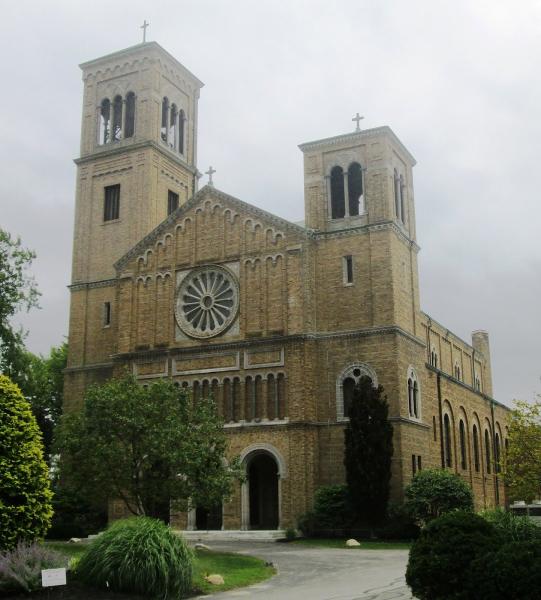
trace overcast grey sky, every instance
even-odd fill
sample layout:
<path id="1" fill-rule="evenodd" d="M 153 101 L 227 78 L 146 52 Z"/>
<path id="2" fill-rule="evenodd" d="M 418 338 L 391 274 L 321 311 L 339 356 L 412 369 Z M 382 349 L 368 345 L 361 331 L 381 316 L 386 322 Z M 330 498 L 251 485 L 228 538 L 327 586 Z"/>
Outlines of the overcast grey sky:
<path id="1" fill-rule="evenodd" d="M 541 3 L 537 1 L 433 0 L 291 0 L 282 3 L 275 0 L 78 1 L 2 1 L 1 64 L 0 226 L 21 237 L 38 255 L 33 268 L 42 293 L 41 310 L 23 316 L 30 350 L 44 353 L 61 342 L 67 331 L 75 172 L 72 159 L 78 156 L 82 99 L 80 63 L 140 42 L 143 18 L 151 22 L 147 39 L 157 41 L 206 84 L 201 93 L 199 120 L 199 168 L 216 167 L 215 186 L 242 199 L 291 220 L 303 220 L 302 160 L 297 144 L 353 130 L 351 119 L 357 110 L 365 116 L 364 128 L 389 124 L 418 161 L 414 174 L 422 309 L 469 342 L 472 329 L 487 329 L 490 333 L 496 399 L 509 404 L 515 398 L 530 400 L 541 391 L 541 310 L 540 176 L 541 102 Z"/>

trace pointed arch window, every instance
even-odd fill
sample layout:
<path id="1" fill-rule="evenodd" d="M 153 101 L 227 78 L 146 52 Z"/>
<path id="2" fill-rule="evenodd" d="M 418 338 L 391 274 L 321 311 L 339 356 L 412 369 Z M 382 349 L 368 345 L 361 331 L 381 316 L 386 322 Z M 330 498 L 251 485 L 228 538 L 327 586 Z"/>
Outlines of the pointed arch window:
<path id="1" fill-rule="evenodd" d="M 168 129 L 169 111 L 169 101 L 167 97 L 164 97 L 162 101 L 161 127 L 160 132 L 161 138 L 163 142 L 167 142 Z"/>
<path id="2" fill-rule="evenodd" d="M 415 371 L 412 366 L 408 371 L 407 388 L 408 386 L 408 407 L 409 417 L 415 419 L 420 419 L 420 404 L 419 385 L 417 376 Z"/>
<path id="3" fill-rule="evenodd" d="M 135 127 L 135 96 L 134 92 L 129 92 L 126 96 L 125 105 L 125 114 L 124 137 L 129 138 L 134 135 Z"/>
<path id="4" fill-rule="evenodd" d="M 479 435 L 478 430 L 476 425 L 474 423 L 473 428 L 473 439 L 474 461 L 474 467 L 476 472 L 480 472 L 480 462 L 479 439 Z"/>
<path id="5" fill-rule="evenodd" d="M 180 109 L 178 117 L 178 151 L 180 154 L 184 154 L 185 136 L 185 123 L 186 119 L 184 110 Z"/>
<path id="6" fill-rule="evenodd" d="M 495 472 L 500 474 L 501 470 L 501 459 L 500 438 L 499 433 L 495 433 Z"/>
<path id="7" fill-rule="evenodd" d="M 448 414 L 445 414 L 443 419 L 444 431 L 444 449 L 445 467 L 452 467 L 452 449 L 451 432 L 450 419 Z"/>
<path id="8" fill-rule="evenodd" d="M 467 465 L 467 458 L 466 441 L 466 437 L 465 426 L 463 420 L 460 420 L 459 425 L 460 450 L 461 464 L 461 468 L 466 471 Z"/>
<path id="9" fill-rule="evenodd" d="M 105 144 L 109 142 L 110 134 L 110 128 L 111 106 L 110 100 L 106 98 L 102 100 L 100 107 L 99 122 L 99 144 Z"/>
<path id="10" fill-rule="evenodd" d="M 486 470 L 487 474 L 491 474 L 491 450 L 490 435 L 488 429 L 485 429 L 485 450 Z"/>
<path id="11" fill-rule="evenodd" d="M 114 97 L 113 106 L 112 131 L 112 141 L 119 141 L 122 137 L 122 117 L 123 101 L 122 96 L 118 95 Z"/>
<path id="12" fill-rule="evenodd" d="M 349 216 L 356 216 L 364 213 L 363 177 L 362 167 L 359 163 L 355 162 L 348 167 L 348 188 L 349 210 Z"/>
<path id="13" fill-rule="evenodd" d="M 345 217 L 345 202 L 344 179 L 344 175 L 342 167 L 336 166 L 332 168 L 330 177 L 331 199 L 331 219 L 340 219 Z"/>

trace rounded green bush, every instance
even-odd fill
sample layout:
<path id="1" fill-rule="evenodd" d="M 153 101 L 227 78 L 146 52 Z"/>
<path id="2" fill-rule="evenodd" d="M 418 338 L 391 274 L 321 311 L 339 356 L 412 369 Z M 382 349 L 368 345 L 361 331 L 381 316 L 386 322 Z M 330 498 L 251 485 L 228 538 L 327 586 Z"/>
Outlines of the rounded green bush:
<path id="1" fill-rule="evenodd" d="M 475 560 L 472 564 L 468 580 L 472 598 L 488 598 L 492 600 L 538 600 L 541 596 L 541 540 L 508 543 L 493 551 Z"/>
<path id="2" fill-rule="evenodd" d="M 51 503 L 52 493 L 50 489 L 47 466 L 43 458 L 43 448 L 40 431 L 28 402 L 23 396 L 19 388 L 6 376 L 0 375 L 0 543 L 0 550 L 8 550 L 14 548 L 19 541 L 31 542 L 44 536 L 50 526 L 52 511 Z"/>
<path id="3" fill-rule="evenodd" d="M 405 507 L 415 520 L 422 525 L 443 514 L 455 510 L 473 511 L 474 506 L 472 489 L 461 477 L 450 471 L 442 469 L 425 469 L 416 474 L 405 490 Z"/>
<path id="4" fill-rule="evenodd" d="M 480 516 L 466 511 L 455 511 L 444 515 L 432 521 L 422 530 L 419 538 L 411 547 L 406 574 L 406 580 L 414 595 L 421 600 L 463 600 L 478 599 L 485 596 L 471 596 L 468 591 L 467 580 L 470 563 L 487 552 L 500 545 L 500 537 L 493 526 Z"/>
<path id="5" fill-rule="evenodd" d="M 95 540 L 81 558 L 76 569 L 77 577 L 87 584 L 116 591 L 132 592 L 164 599 L 186 596 L 191 591 L 193 554 L 184 541 L 162 522 L 148 517 L 135 517 L 125 520 L 117 521 Z"/>

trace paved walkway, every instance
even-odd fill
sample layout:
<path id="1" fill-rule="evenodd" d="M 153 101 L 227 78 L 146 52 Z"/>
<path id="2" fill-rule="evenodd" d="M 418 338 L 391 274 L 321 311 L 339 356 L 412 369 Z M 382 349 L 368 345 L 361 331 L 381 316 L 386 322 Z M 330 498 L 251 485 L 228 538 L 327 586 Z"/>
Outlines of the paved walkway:
<path id="1" fill-rule="evenodd" d="M 407 562 L 408 552 L 404 550 L 369 550 L 321 548 L 282 543 L 240 542 L 208 543 L 212 550 L 236 552 L 257 556 L 274 564 L 278 571 L 277 575 L 271 579 L 247 588 L 205 596 L 209 598 L 228 600 L 247 598 L 261 600 L 408 600 L 413 598 L 405 582 L 404 576 Z"/>

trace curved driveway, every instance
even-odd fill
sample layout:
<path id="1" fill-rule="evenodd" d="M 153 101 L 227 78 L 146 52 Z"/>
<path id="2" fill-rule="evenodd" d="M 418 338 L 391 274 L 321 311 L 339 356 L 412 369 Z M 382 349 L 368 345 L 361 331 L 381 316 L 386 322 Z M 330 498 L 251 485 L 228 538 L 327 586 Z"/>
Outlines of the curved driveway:
<path id="1" fill-rule="evenodd" d="M 302 546 L 298 544 L 250 542 L 229 542 L 207 543 L 214 550 L 236 552 L 257 556 L 274 564 L 278 571 L 276 576 L 268 580 L 250 587 L 211 595 L 204 598 L 229 600 L 247 598 L 258 600 L 404 600 L 413 598 L 405 582 L 404 577 L 408 554 L 407 550 L 380 550 L 342 549 Z"/>

